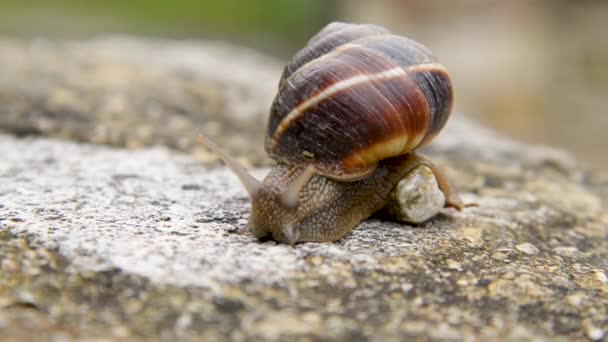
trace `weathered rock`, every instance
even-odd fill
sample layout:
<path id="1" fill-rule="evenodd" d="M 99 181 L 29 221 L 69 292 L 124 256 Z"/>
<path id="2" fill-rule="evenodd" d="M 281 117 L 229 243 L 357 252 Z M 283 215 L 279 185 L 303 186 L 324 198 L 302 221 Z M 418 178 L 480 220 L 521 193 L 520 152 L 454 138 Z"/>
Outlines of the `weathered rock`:
<path id="1" fill-rule="evenodd" d="M 439 338 L 494 338 L 582 337 L 605 330 L 608 289 L 606 279 L 606 214 L 601 211 L 599 198 L 586 191 L 584 186 L 552 167 L 525 173 L 509 187 L 479 185 L 475 193 L 464 194 L 481 205 L 461 213 L 449 211 L 417 227 L 375 220 L 367 221 L 339 243 L 290 246 L 256 241 L 252 236 L 237 234 L 248 213 L 247 196 L 227 169 L 204 169 L 194 160 L 160 148 L 138 152 L 36 139 L 18 139 L 2 135 L 0 145 L 3 157 L 0 191 L 0 217 L 5 233 L 0 296 L 7 326 L 13 326 L 14 312 L 32 311 L 43 317 L 37 329 L 57 329 L 66 335 L 162 336 L 219 336 L 231 330 L 234 337 L 279 338 L 300 336 L 367 337 L 427 336 Z M 484 181 L 497 176 L 490 164 L 474 161 L 471 166 Z M 107 311 L 108 319 L 88 317 L 69 323 L 84 306 L 91 312 Z M 473 173 L 468 169 L 452 169 L 453 175 Z M 116 330 L 104 333 L 103 324 L 111 324 Z M 530 253 L 525 244 L 533 244 L 538 252 Z M 157 330 L 145 318 L 164 328 Z M 119 297 L 105 302 L 97 298 Z"/>
<path id="2" fill-rule="evenodd" d="M 216 42 L 195 43 L 190 41 L 138 40 L 125 37 L 107 37 L 89 41 L 54 41 L 43 39 L 28 41 L 0 38 L 0 130 L 23 135 L 34 134 L 122 147 L 137 148 L 161 144 L 177 149 L 191 152 L 203 162 L 217 159 L 193 139 L 200 131 L 257 165 L 269 162 L 262 153 L 264 126 L 270 103 L 275 94 L 282 66 L 280 62 L 249 49 Z"/>
<path id="3" fill-rule="evenodd" d="M 569 155 L 552 149 L 512 142 L 456 115 L 426 154 L 443 169 L 465 200 L 480 205 L 460 212 L 448 210 L 416 226 L 370 218 L 338 243 L 285 245 L 237 233 L 248 217 L 249 199 L 234 177 L 224 168 L 205 168 L 193 157 L 160 147 L 135 151 L 40 138 L 0 134 L 0 336 L 16 339 L 89 338 L 216 340 L 321 338 L 402 340 L 407 339 L 551 340 L 603 339 L 608 329 L 608 213 L 601 203 L 608 199 L 608 176 L 583 172 Z M 134 54 L 127 46 L 138 45 L 153 61 L 175 44 L 124 40 L 124 54 L 107 43 L 69 43 L 96 51 L 102 45 L 118 59 Z M 6 60 L 8 47 L 21 44 L 34 50 L 21 67 L 34 74 L 45 67 L 29 65 L 56 43 L 3 43 L 0 53 Z M 206 45 L 189 42 L 175 60 L 194 61 L 205 58 Z M 256 165 L 262 164 L 261 145 L 233 150 Z M 42 99 L 64 79 L 55 75 L 34 86 Z M 42 117 L 29 108 L 6 120 L 5 130 L 15 132 L 11 123 Z M 98 98 L 93 90 L 104 76 L 87 86 L 75 81 L 85 104 Z M 141 58 L 123 69 L 152 72 L 162 64 Z M 187 69 L 182 76 L 198 85 L 208 82 L 206 76 Z M 238 132 L 250 146 L 264 125 Z M 124 97 L 127 108 L 136 108 L 150 98 Z M 170 84 L 178 74 L 166 73 L 154 78 L 157 84 Z M 275 80 L 255 83 L 254 91 L 272 91 Z M 82 110 L 82 120 L 96 124 L 100 122 L 94 111 Z M 66 48 L 64 58 L 93 58 Z M 165 120 L 153 121 L 152 131 L 161 133 Z M 23 103 L 30 103 L 30 89 L 23 89 Z M 124 78 L 124 90 L 138 83 Z M 227 113 L 224 120 L 229 128 L 234 117 Z M 233 85 L 216 88 L 220 95 Z M 2 92 L 15 85 L 3 83 Z M 202 116 L 188 125 L 207 120 Z M 70 68 L 59 61 L 58 68 Z M 141 120 L 136 114 L 127 120 Z M 254 172 L 260 178 L 264 170 Z"/>

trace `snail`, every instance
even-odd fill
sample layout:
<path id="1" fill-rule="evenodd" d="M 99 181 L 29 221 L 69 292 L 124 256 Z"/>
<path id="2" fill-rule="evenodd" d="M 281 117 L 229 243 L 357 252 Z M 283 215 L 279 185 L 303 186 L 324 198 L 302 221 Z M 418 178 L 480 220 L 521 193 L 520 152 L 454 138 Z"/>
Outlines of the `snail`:
<path id="1" fill-rule="evenodd" d="M 232 158 L 207 138 L 200 136 L 199 140 L 218 155 L 237 176 L 251 197 L 251 213 L 247 227 L 254 236 L 261 238 L 270 235 L 274 240 L 291 244 L 299 242 L 326 242 L 339 240 L 361 222 L 386 205 L 390 194 L 400 180 L 422 164 L 431 169 L 445 198 L 445 206 L 460 210 L 463 206 L 444 176 L 432 163 L 416 153 L 415 149 L 429 143 L 445 125 L 450 115 L 453 99 L 452 85 L 448 73 L 427 48 L 413 40 L 392 34 L 383 27 L 369 24 L 335 23 L 328 25 L 310 39 L 307 46 L 298 52 L 285 67 L 280 79 L 278 92 L 271 106 L 265 140 L 265 152 L 277 163 L 261 183 L 252 177 Z"/>

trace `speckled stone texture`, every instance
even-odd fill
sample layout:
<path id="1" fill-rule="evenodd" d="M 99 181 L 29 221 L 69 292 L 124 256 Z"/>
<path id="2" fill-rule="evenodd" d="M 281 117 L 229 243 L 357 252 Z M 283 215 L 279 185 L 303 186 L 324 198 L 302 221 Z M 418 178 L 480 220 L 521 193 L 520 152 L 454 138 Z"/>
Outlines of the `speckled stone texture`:
<path id="1" fill-rule="evenodd" d="M 239 152 L 237 157 L 248 156 L 242 160 L 258 164 L 268 162 L 261 153 L 265 118 L 276 89 L 282 66 L 281 62 L 267 57 L 253 50 L 217 42 L 197 43 L 190 41 L 146 40 L 116 36 L 84 41 L 53 41 L 42 39 L 23 41 L 0 37 L 0 131 L 23 135 L 41 135 L 121 147 L 138 148 L 160 144 L 191 153 L 204 162 L 214 160 L 191 136 L 201 131 L 226 147 Z"/>
<path id="2" fill-rule="evenodd" d="M 84 42 L 53 43 L 0 40 L 0 118 L 5 134 L 0 137 L 0 336 L 5 340 L 95 339 L 140 340 L 281 340 L 329 338 L 347 340 L 603 340 L 608 335 L 608 176 L 580 170 L 572 156 L 551 148 L 520 144 L 486 130 L 457 113 L 425 154 L 442 168 L 466 201 L 480 205 L 460 212 L 449 209 L 419 225 L 392 222 L 381 216 L 369 219 L 338 243 L 286 245 L 257 240 L 238 231 L 246 222 L 250 200 L 233 175 L 220 165 L 201 165 L 200 160 L 213 161 L 202 151 L 181 147 L 187 154 L 163 146 L 133 150 L 81 143 L 98 124 L 109 129 L 109 134 L 137 140 L 138 125 L 151 125 L 151 144 L 165 144 L 160 135 L 177 133 L 164 122 L 177 115 L 161 104 L 157 121 L 141 123 L 140 113 L 152 102 L 181 104 L 181 91 L 146 96 L 152 84 L 165 86 L 188 79 L 200 93 L 215 92 L 232 108 L 234 99 L 224 94 L 225 89 L 243 88 L 242 97 L 274 91 L 281 69 L 277 61 L 256 54 L 255 71 L 223 69 L 222 88 L 213 73 L 198 72 L 193 61 L 232 65 L 252 51 L 202 42 L 149 41 L 123 37 Z M 250 165 L 266 165 L 261 146 L 262 123 L 237 132 L 249 146 L 228 143 L 229 136 L 217 138 Z M 236 112 L 220 108 L 217 116 L 183 114 L 188 130 L 179 139 L 194 140 L 194 132 L 209 120 L 219 132 L 238 128 Z M 101 100 L 115 89 L 123 95 L 124 114 L 108 122 L 90 101 Z M 85 109 L 76 112 L 50 106 L 51 92 L 62 87 L 77 91 Z M 53 74 L 28 88 L 5 63 L 16 63 L 25 75 Z M 249 109 L 257 122 L 264 122 L 263 97 L 256 95 Z M 104 62 L 109 71 L 92 78 L 86 66 Z M 47 68 L 44 59 L 58 63 L 56 72 Z M 50 117 L 55 124 L 32 130 Z M 265 79 L 254 79 L 262 70 L 271 74 Z M 253 173 L 260 179 L 268 169 L 258 169 Z M 82 63 L 80 68 L 69 69 L 72 61 Z M 110 144 L 138 148 L 140 144 Z M 134 63 L 123 62 L 139 55 Z M 209 81 L 214 86 L 198 88 Z"/>

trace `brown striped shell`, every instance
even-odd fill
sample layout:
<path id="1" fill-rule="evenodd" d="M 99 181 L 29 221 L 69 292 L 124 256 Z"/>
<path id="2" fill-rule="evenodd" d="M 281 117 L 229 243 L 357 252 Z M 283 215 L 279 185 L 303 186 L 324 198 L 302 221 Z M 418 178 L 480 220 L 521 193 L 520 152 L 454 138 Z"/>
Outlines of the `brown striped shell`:
<path id="1" fill-rule="evenodd" d="M 450 78 L 446 70 L 424 46 L 410 39 L 394 35 L 380 26 L 339 23 L 330 23 L 310 40 L 308 45 L 296 54 L 284 69 L 279 85 L 279 90 L 271 107 L 265 144 L 266 153 L 277 162 L 289 164 L 314 164 L 318 172 L 334 179 L 348 181 L 362 178 L 374 170 L 380 160 L 404 154 L 429 142 L 441 129 L 449 118 L 453 96 Z"/>

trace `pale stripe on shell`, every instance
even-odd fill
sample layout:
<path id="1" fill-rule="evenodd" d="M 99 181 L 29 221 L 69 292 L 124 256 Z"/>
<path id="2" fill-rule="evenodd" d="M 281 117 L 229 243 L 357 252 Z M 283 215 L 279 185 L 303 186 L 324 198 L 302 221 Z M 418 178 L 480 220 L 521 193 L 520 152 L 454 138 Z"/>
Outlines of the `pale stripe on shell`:
<path id="1" fill-rule="evenodd" d="M 447 73 L 447 71 L 440 63 L 426 63 L 417 65 L 405 67 L 395 67 L 388 70 L 373 74 L 365 74 L 357 75 L 347 79 L 338 82 L 328 87 L 300 104 L 291 110 L 281 121 L 274 132 L 272 144 L 276 146 L 283 132 L 288 129 L 289 125 L 303 115 L 309 109 L 320 103 L 329 97 L 339 92 L 359 84 L 369 82 L 383 80 L 387 80 L 399 77 L 406 76 L 410 73 L 436 71 Z"/>
<path id="2" fill-rule="evenodd" d="M 365 36 L 337 46 L 330 51 L 311 60 L 300 66 L 295 70 L 291 72 L 288 78 L 282 79 L 282 83 L 290 81 L 289 79 L 307 70 L 307 68 L 322 62 L 323 60 L 332 58 L 351 49 L 357 49 L 366 48 L 365 44 L 381 40 L 389 39 L 398 37 L 388 32 L 387 33 Z M 426 47 L 415 41 L 404 37 L 399 37 L 397 38 L 408 40 L 411 44 L 415 44 L 419 49 L 424 51 L 431 56 L 431 52 Z M 432 64 L 431 62 L 422 64 Z"/>

